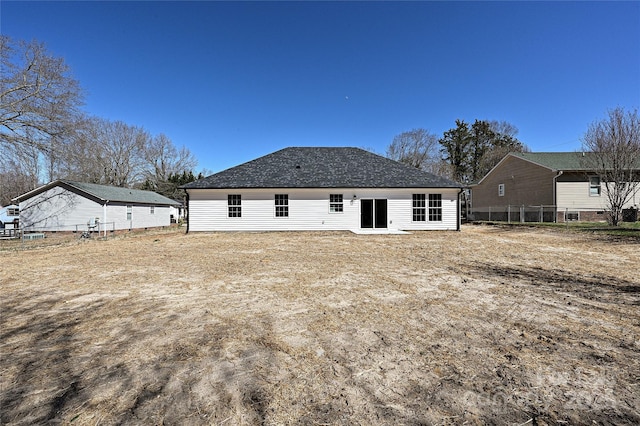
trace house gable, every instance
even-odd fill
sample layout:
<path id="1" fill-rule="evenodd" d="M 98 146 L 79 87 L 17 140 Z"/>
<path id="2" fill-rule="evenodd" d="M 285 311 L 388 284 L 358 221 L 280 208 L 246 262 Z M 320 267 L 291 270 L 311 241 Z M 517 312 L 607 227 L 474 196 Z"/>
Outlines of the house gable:
<path id="1" fill-rule="evenodd" d="M 550 205 L 554 203 L 553 180 L 556 174 L 552 169 L 514 155 L 509 154 L 476 185 L 472 187 L 473 209 L 510 205 L 518 206 L 525 205 Z"/>

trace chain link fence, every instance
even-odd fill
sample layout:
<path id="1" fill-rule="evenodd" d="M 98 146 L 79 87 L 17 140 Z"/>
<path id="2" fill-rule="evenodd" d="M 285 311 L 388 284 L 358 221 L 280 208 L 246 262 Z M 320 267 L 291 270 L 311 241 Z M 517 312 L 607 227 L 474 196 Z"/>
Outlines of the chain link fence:
<path id="1" fill-rule="evenodd" d="M 106 238 L 115 233 L 115 222 L 95 222 L 88 224 L 81 224 L 73 225 L 60 230 L 53 230 L 49 227 L 45 228 L 33 227 L 35 226 L 21 227 L 7 226 L 0 228 L 0 240 L 16 240 L 26 242 L 41 240 L 54 236 L 64 236 L 82 238 Z"/>
<path id="2" fill-rule="evenodd" d="M 509 205 L 505 206 L 474 207 L 468 215 L 468 219 L 472 221 L 497 221 L 513 223 L 538 222 L 567 222 L 578 221 L 599 222 L 608 220 L 609 212 L 603 209 L 589 208 L 559 208 L 553 205 L 533 205 L 529 206 L 521 205 Z M 622 221 L 627 222 L 636 222 L 640 218 L 638 208 L 633 207 L 622 210 Z"/>
<path id="3" fill-rule="evenodd" d="M 487 221 L 497 221 L 523 223 L 526 222 L 554 222 L 558 219 L 556 213 L 557 209 L 555 205 L 523 206 L 525 205 L 507 205 L 505 206 L 495 206 L 476 208 L 472 208 L 469 217 L 470 220 Z"/>

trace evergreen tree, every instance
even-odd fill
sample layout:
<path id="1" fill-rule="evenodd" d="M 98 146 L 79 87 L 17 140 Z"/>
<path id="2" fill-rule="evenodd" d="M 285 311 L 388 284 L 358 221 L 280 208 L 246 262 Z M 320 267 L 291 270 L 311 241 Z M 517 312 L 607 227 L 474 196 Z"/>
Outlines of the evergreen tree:
<path id="1" fill-rule="evenodd" d="M 444 155 L 444 160 L 450 165 L 452 178 L 456 181 L 462 183 L 468 182 L 468 172 L 470 161 L 469 149 L 471 142 L 471 131 L 468 124 L 462 120 L 456 119 L 456 127 L 445 132 L 443 136 L 439 141 L 442 147 L 442 151 Z"/>
<path id="2" fill-rule="evenodd" d="M 445 132 L 439 142 L 442 146 L 441 150 L 444 155 L 444 161 L 448 163 L 451 169 L 451 177 L 460 183 L 469 184 L 481 180 L 508 152 L 519 152 L 528 151 L 527 147 L 514 137 L 518 130 L 509 123 L 483 120 L 475 120 L 471 126 L 462 120 L 456 120 L 456 127 Z"/>

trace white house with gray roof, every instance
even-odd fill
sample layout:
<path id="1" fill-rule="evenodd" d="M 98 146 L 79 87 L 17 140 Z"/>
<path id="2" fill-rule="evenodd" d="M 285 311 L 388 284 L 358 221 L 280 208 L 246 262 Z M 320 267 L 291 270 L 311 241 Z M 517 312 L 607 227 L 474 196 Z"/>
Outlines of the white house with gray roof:
<path id="1" fill-rule="evenodd" d="M 345 230 L 377 232 L 408 230 L 459 230 L 460 224 L 459 197 L 462 185 L 358 148 L 294 147 L 283 149 L 183 186 L 187 193 L 189 217 L 188 231 L 274 231 L 297 230 Z"/>
<path id="2" fill-rule="evenodd" d="M 154 192 L 118 187 L 61 180 L 57 180 L 13 199 L 19 203 L 21 228 L 28 231 L 85 231 L 89 230 L 104 231 L 162 227 L 170 225 L 171 208 L 180 205 L 177 202 Z"/>

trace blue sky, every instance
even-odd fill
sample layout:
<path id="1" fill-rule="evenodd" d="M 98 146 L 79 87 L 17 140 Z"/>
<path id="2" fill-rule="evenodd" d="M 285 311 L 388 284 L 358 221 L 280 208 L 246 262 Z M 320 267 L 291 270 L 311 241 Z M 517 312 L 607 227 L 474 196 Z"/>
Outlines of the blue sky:
<path id="1" fill-rule="evenodd" d="M 640 107 L 640 2 L 164 2 L 17 2 L 3 0 L 0 4 L 0 32 L 15 38 L 41 40 L 54 55 L 64 57 L 86 93 L 86 113 L 139 126 L 154 134 L 165 133 L 178 146 L 187 146 L 197 157 L 200 169 L 216 172 L 288 146 L 357 146 L 383 154 L 395 135 L 422 126 L 439 136 L 461 119 L 507 120 L 519 129 L 518 137 L 534 151 L 576 151 L 590 122 L 604 117 L 607 110 L 619 106 L 630 109 Z"/>

